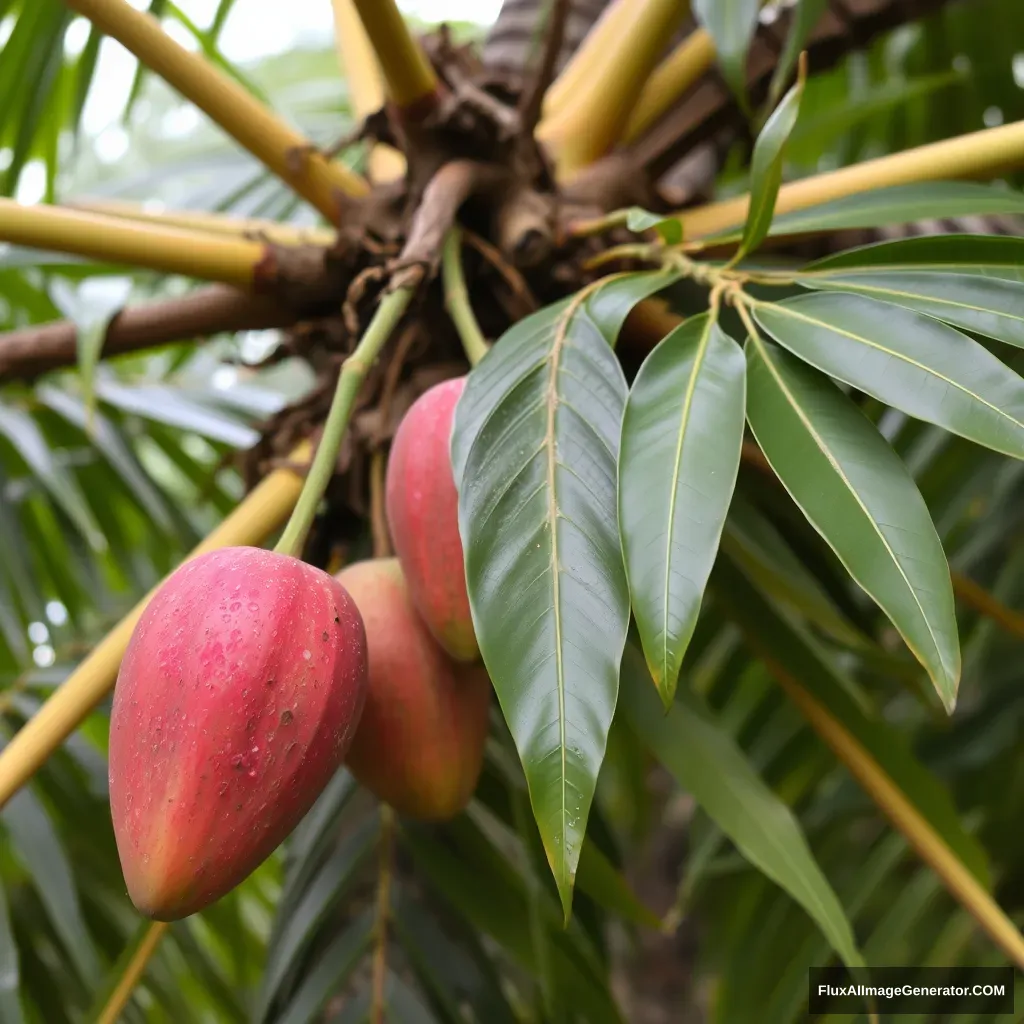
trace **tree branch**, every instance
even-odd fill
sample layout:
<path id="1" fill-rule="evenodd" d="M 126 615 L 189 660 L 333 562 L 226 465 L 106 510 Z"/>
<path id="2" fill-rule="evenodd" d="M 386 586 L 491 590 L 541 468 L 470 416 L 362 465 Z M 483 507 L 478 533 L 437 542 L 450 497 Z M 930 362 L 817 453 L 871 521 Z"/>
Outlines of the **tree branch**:
<path id="1" fill-rule="evenodd" d="M 215 285 L 178 298 L 127 308 L 112 319 L 100 357 L 107 358 L 169 343 L 226 332 L 284 327 L 296 322 L 297 315 L 268 297 L 251 295 L 225 286 Z M 48 371 L 76 364 L 77 330 L 72 322 L 60 321 L 26 328 L 0 335 L 0 383 L 16 380 L 28 381 Z"/>
<path id="2" fill-rule="evenodd" d="M 444 239 L 454 222 L 459 209 L 469 196 L 484 189 L 494 188 L 507 180 L 507 174 L 499 167 L 468 160 L 456 160 L 443 165 L 433 176 L 424 191 L 421 202 L 415 213 L 405 244 L 396 264 L 397 270 L 392 280 L 392 288 L 414 287 L 426 276 L 435 272 L 440 259 Z"/>

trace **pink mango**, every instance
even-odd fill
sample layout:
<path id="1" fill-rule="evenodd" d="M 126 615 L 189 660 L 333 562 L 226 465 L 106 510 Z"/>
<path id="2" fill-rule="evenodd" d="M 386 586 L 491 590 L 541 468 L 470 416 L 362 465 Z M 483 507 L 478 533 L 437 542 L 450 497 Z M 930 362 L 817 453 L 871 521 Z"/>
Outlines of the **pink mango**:
<path id="1" fill-rule="evenodd" d="M 155 920 L 175 921 L 205 908 L 245 880 L 294 829 L 342 763 L 362 713 L 367 685 L 367 643 L 362 619 L 352 598 L 332 576 L 295 558 L 249 547 L 219 549 L 183 564 L 157 591 L 135 627 L 117 678 L 110 728 L 109 769 L 111 808 L 118 851 L 129 894 L 138 911 Z"/>
<path id="2" fill-rule="evenodd" d="M 449 447 L 455 408 L 466 382 L 465 376 L 439 383 L 420 396 L 408 411 L 397 429 L 391 448 L 386 481 L 386 512 L 395 550 L 403 568 L 413 602 L 437 640 L 454 659 L 474 662 L 480 656 L 471 616 L 458 521 L 458 498 L 451 462 Z"/>
<path id="3" fill-rule="evenodd" d="M 492 687 L 484 666 L 459 664 L 447 656 L 416 613 L 398 559 L 364 561 L 347 567 L 337 576 L 359 606 L 365 624 L 369 655 L 369 681 L 365 710 L 345 762 L 356 778 L 379 798 L 407 817 L 431 821 L 451 819 L 466 806 L 476 787 L 482 767 Z"/>

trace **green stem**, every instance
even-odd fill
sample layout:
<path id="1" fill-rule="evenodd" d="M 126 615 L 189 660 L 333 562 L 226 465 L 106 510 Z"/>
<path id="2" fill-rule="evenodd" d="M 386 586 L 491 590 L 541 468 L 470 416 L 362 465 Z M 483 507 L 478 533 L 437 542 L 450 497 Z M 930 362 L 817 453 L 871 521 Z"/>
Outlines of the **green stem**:
<path id="1" fill-rule="evenodd" d="M 341 442 L 348 424 L 356 397 L 366 375 L 412 299 L 413 289 L 399 288 L 385 296 L 381 301 L 370 324 L 356 348 L 343 364 L 322 437 L 293 513 L 275 549 L 279 553 L 300 557 L 308 533 L 321 500 L 334 471 Z"/>
<path id="2" fill-rule="evenodd" d="M 442 272 L 446 306 L 459 335 L 466 355 L 471 365 L 475 366 L 489 350 L 489 346 L 478 324 L 472 309 L 461 263 L 461 234 L 458 228 L 452 228 L 446 237 L 442 255 Z"/>

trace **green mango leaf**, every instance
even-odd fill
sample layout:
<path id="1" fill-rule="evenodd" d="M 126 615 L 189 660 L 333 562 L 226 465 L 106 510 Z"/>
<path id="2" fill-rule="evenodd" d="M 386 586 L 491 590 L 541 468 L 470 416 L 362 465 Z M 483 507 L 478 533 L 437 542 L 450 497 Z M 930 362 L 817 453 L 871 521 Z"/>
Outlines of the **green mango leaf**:
<path id="1" fill-rule="evenodd" d="M 827 275 L 836 272 L 861 272 L 872 274 L 885 270 L 900 271 L 926 270 L 954 274 L 969 274 L 1024 283 L 1024 238 L 993 235 L 945 234 L 941 235 L 927 235 L 870 244 L 825 257 L 804 267 L 803 276 Z"/>
<path id="2" fill-rule="evenodd" d="M 757 26 L 761 0 L 694 0 L 692 6 L 694 14 L 699 22 L 709 33 L 714 41 L 718 61 L 726 81 L 736 96 L 744 112 L 749 112 L 746 84 L 747 54 Z"/>
<path id="3" fill-rule="evenodd" d="M 619 525 L 631 601 L 651 675 L 667 708 L 672 702 L 682 661 L 695 628 L 707 579 L 711 572 L 739 468 L 745 413 L 745 362 L 740 346 L 723 332 L 709 313 L 690 319 L 671 332 L 648 356 L 634 381 L 623 416 L 618 473 Z"/>
<path id="4" fill-rule="evenodd" d="M 0 1019 L 7 1024 L 22 1024 L 24 1018 L 19 997 L 20 974 L 18 949 L 12 932 L 4 886 L 0 881 Z"/>
<path id="5" fill-rule="evenodd" d="M 768 234 L 782 177 L 784 151 L 798 117 L 804 85 L 802 77 L 788 92 L 780 104 L 773 112 L 759 134 L 754 147 L 751 165 L 750 200 L 741 242 L 733 261 L 736 262 L 757 248 Z"/>
<path id="6" fill-rule="evenodd" d="M 683 228 L 682 221 L 677 217 L 668 217 L 648 211 L 640 207 L 632 207 L 627 211 L 626 226 L 632 232 L 640 233 L 649 230 L 655 230 L 666 245 L 677 245 L 683 241 Z"/>
<path id="7" fill-rule="evenodd" d="M 596 904 L 638 926 L 657 929 L 661 926 L 660 918 L 641 901 L 623 874 L 602 849 L 596 834 L 599 818 L 594 814 L 581 852 L 576 881 L 577 888 L 591 898 Z M 475 797 L 511 829 L 518 833 L 524 845 L 530 838 L 525 835 L 517 805 L 519 800 L 525 800 L 526 788 L 520 764 L 500 748 L 491 750 Z"/>
<path id="8" fill-rule="evenodd" d="M 1024 348 L 1024 284 L 985 276 L 937 272 L 929 270 L 901 271 L 886 269 L 872 273 L 860 271 L 800 276 L 798 282 L 806 288 L 859 294 L 915 310 L 955 326 L 1020 347 Z"/>
<path id="9" fill-rule="evenodd" d="M 338 934 L 317 958 L 283 1011 L 274 1018 L 275 1024 L 310 1024 L 323 1019 L 323 1011 L 330 998 L 343 987 L 370 948 L 374 933 L 374 912 L 370 909 L 361 914 Z"/>
<path id="10" fill-rule="evenodd" d="M 457 408 L 452 439 L 452 457 L 459 488 L 459 518 L 473 620 L 481 652 L 525 770 L 533 810 L 567 918 L 570 911 L 573 882 L 617 697 L 619 663 L 629 621 L 629 598 L 619 539 L 616 502 L 616 466 L 626 381 L 610 346 L 633 304 L 674 280 L 674 275 L 661 273 L 623 277 L 543 310 L 515 325 L 497 342 L 471 374 Z"/>
<path id="11" fill-rule="evenodd" d="M 860 295 L 819 293 L 799 296 L 776 303 L 758 304 L 754 312 L 758 323 L 784 347 L 826 373 L 918 419 L 928 421 L 994 450 L 1024 459 L 1024 380 L 977 342 L 924 314 Z"/>
<path id="12" fill-rule="evenodd" d="M 748 421 L 768 461 L 805 516 L 831 546 L 851 575 L 887 614 L 919 661 L 924 665 L 945 707 L 951 712 L 955 704 L 961 665 L 952 589 L 947 561 L 924 500 L 902 462 L 862 412 L 827 379 L 759 337 L 748 342 Z"/>
<path id="13" fill-rule="evenodd" d="M 649 677 L 637 648 L 628 643 L 623 659 L 622 676 L 622 707 L 634 730 L 679 783 L 754 865 L 793 897 L 813 918 L 844 962 L 854 968 L 864 965 L 844 909 L 818 865 L 797 820 L 787 806 L 762 781 L 733 739 L 719 727 L 699 697 L 683 687 L 679 700 L 666 715 L 650 691 Z"/>
<path id="14" fill-rule="evenodd" d="M 951 796 L 943 783 L 917 760 L 908 747 L 907 735 L 884 722 L 853 695 L 858 692 L 856 684 L 841 672 L 825 649 L 802 627 L 783 614 L 752 585 L 726 556 L 719 559 L 710 584 L 716 601 L 742 632 L 748 645 L 762 659 L 774 677 L 781 677 L 810 694 L 867 752 L 953 852 L 987 890 L 991 891 L 991 879 L 986 850 L 963 826 Z"/>
<path id="15" fill-rule="evenodd" d="M 776 105 L 791 74 L 805 42 L 827 8 L 829 0 L 798 0 L 793 9 L 792 20 L 783 50 L 776 65 L 770 85 L 767 104 L 770 109 Z"/>

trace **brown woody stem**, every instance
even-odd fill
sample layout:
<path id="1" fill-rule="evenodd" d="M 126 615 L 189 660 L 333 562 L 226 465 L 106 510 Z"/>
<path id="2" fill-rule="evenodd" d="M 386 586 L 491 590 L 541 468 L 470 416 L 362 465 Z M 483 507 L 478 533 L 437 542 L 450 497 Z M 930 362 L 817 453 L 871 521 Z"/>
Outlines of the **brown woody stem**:
<path id="1" fill-rule="evenodd" d="M 178 298 L 127 308 L 114 317 L 108 328 L 101 356 L 105 358 L 179 341 L 226 332 L 284 327 L 296 321 L 296 315 L 267 297 L 255 296 L 225 286 L 215 285 Z M 72 322 L 60 321 L 30 327 L 0 335 L 0 382 L 15 380 L 28 381 L 46 372 L 76 364 L 77 330 Z"/>

